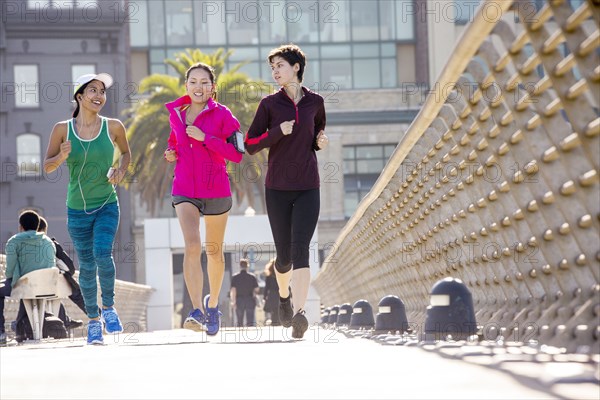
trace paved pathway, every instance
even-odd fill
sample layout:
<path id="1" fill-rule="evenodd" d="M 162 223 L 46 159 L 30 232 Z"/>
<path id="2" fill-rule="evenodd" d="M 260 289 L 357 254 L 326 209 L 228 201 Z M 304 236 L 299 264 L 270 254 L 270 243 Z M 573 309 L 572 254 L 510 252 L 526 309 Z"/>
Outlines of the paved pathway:
<path id="1" fill-rule="evenodd" d="M 267 327 L 258 329 L 224 329 L 215 338 L 185 330 L 105 336 L 105 346 L 86 346 L 83 339 L 53 341 L 0 348 L 0 399 L 82 399 L 86 398 L 161 399 L 215 398 L 240 399 L 496 399 L 600 398 L 599 386 L 591 382 L 597 372 L 597 363 L 563 362 L 559 375 L 563 377 L 580 376 L 575 383 L 538 379 L 545 365 L 533 361 L 521 350 L 516 357 L 504 358 L 504 362 L 519 360 L 516 375 L 493 359 L 496 352 L 482 346 L 434 345 L 430 346 L 390 345 L 312 326 L 303 341 L 291 340 L 289 329 Z M 387 344 L 398 342 L 390 339 Z"/>

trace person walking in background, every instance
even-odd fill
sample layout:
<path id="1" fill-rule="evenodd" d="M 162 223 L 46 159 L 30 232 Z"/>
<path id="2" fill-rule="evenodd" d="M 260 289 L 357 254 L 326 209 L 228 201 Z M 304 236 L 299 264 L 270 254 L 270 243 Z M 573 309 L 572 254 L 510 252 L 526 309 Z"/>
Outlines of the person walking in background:
<path id="1" fill-rule="evenodd" d="M 6 244 L 5 250 L 6 258 L 6 269 L 5 273 L 6 279 L 0 281 L 0 345 L 5 345 L 7 341 L 5 330 L 4 303 L 5 297 L 9 297 L 19 278 L 27 274 L 36 270 L 55 267 L 55 247 L 51 240 L 43 233 L 37 231 L 40 223 L 40 217 L 34 210 L 27 210 L 19 215 L 19 233 L 11 237 Z"/>
<path id="2" fill-rule="evenodd" d="M 266 204 L 268 216 L 276 249 L 275 267 L 280 296 L 279 319 L 284 327 L 292 326 L 292 338 L 302 338 L 308 327 L 304 309 L 311 279 L 309 264 L 309 246 L 318 220 L 320 204 L 320 183 L 316 151 L 326 147 L 328 139 L 324 132 L 326 121 L 324 101 L 321 96 L 301 85 L 306 65 L 306 58 L 300 47 L 293 45 L 285 45 L 272 50 L 268 56 L 273 78 L 281 87 L 279 91 L 262 99 L 247 134 L 245 144 L 250 155 L 269 147 L 268 166 L 265 184 Z M 291 301 L 290 282 L 293 295 L 293 306 Z"/>
<path id="3" fill-rule="evenodd" d="M 79 259 L 80 269 L 79 283 L 84 297 L 86 311 L 89 318 L 87 337 L 87 344 L 103 344 L 103 328 L 108 333 L 118 333 L 124 330 L 114 305 L 115 265 L 112 252 L 119 221 L 119 208 L 116 187 L 123 179 L 127 171 L 131 157 L 125 129 L 121 121 L 104 117 L 99 114 L 106 102 L 106 91 L 113 83 L 113 79 L 108 73 L 82 75 L 77 79 L 73 98 L 77 104 L 72 119 L 56 123 L 52 131 L 44 163 L 44 171 L 49 174 L 66 161 L 70 175 L 67 196 L 67 228 Z M 97 277 L 100 281 L 102 308 L 100 313 L 97 301 Z M 115 145 L 120 153 L 119 166 L 114 167 Z"/>
<path id="4" fill-rule="evenodd" d="M 240 271 L 232 277 L 230 292 L 230 296 L 233 308 L 235 309 L 238 327 L 247 326 L 255 326 L 255 312 L 257 295 L 259 290 L 257 278 L 254 274 L 248 272 L 249 263 L 247 259 L 240 259 Z M 245 316 L 245 325 L 244 323 Z"/>
<path id="5" fill-rule="evenodd" d="M 268 325 L 279 325 L 278 311 L 279 299 L 279 289 L 275 275 L 275 271 L 274 267 L 275 263 L 275 259 L 273 257 L 267 264 L 264 271 L 265 275 L 265 283 L 263 296 L 264 302 L 264 310 L 266 314 L 266 320 Z"/>
<path id="6" fill-rule="evenodd" d="M 186 93 L 183 97 L 166 104 L 170 117 L 171 130 L 164 156 L 168 162 L 176 162 L 172 191 L 172 203 L 175 208 L 184 237 L 185 248 L 183 264 L 185 283 L 194 308 L 184 322 L 184 328 L 199 331 L 206 330 L 208 335 L 214 335 L 219 331 L 220 315 L 218 304 L 224 273 L 224 257 L 222 248 L 229 211 L 232 206 L 231 189 L 226 167 L 226 159 L 238 163 L 242 160 L 243 151 L 233 140 L 241 125 L 227 107 L 215 101 L 216 78 L 212 67 L 202 63 L 196 63 L 187 70 L 185 83 Z M 199 227 L 201 215 L 205 218 L 206 235 L 205 244 L 208 261 L 208 274 L 210 293 L 202 300 L 203 274 L 201 263 L 202 246 Z"/>

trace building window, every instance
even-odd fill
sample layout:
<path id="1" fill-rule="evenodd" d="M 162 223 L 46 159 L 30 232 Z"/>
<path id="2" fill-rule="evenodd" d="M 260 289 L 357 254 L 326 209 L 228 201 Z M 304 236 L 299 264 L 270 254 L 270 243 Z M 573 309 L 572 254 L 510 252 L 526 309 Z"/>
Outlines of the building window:
<path id="1" fill-rule="evenodd" d="M 135 22 L 132 21 L 129 26 L 130 30 L 131 45 L 135 47 L 149 46 L 149 38 L 156 40 L 163 39 L 159 44 L 164 45 L 164 16 L 162 10 L 162 2 L 154 1 L 147 2 L 141 1 L 136 2 L 137 11 L 136 16 L 132 18 Z M 152 13 L 152 7 L 157 5 L 160 9 L 158 18 Z M 149 26 L 151 27 L 149 33 Z"/>
<path id="2" fill-rule="evenodd" d="M 334 42 L 345 42 L 350 41 L 350 29 L 349 6 L 349 2 L 340 0 L 335 1 L 327 0 L 320 0 L 319 16 L 320 28 L 320 35 L 321 41 Z"/>
<path id="3" fill-rule="evenodd" d="M 94 74 L 96 73 L 96 69 L 95 65 L 91 64 L 73 64 L 71 67 L 71 74 L 72 82 L 76 82 L 77 78 L 83 75 L 88 74 Z"/>
<path id="4" fill-rule="evenodd" d="M 378 3 L 371 0 L 354 0 L 349 3 L 351 7 L 352 27 L 352 41 L 362 41 L 379 40 L 379 22 Z"/>
<path id="5" fill-rule="evenodd" d="M 194 1 L 194 21 L 196 25 L 195 29 L 196 35 L 196 45 L 222 45 L 226 44 L 226 26 L 223 19 L 222 13 L 219 11 L 223 2 L 207 1 Z"/>
<path id="6" fill-rule="evenodd" d="M 414 32 L 414 23 L 416 12 L 416 6 L 413 0 L 396 0 L 396 39 L 402 41 L 413 41 L 415 37 Z"/>
<path id="7" fill-rule="evenodd" d="M 315 43 L 319 41 L 318 14 L 318 4 L 315 2 L 299 1 L 297 2 L 287 4 L 285 13 L 289 38 L 295 42 L 300 43 Z"/>
<path id="8" fill-rule="evenodd" d="M 22 134 L 16 137 L 17 143 L 17 156 L 18 172 L 20 176 L 39 175 L 41 171 L 41 141 L 39 135 L 28 133 Z"/>
<path id="9" fill-rule="evenodd" d="M 260 5 L 256 1 L 248 0 L 229 0 L 223 4 L 226 19 L 228 40 L 230 45 L 255 45 L 259 44 L 258 31 L 258 23 L 260 15 Z"/>
<path id="10" fill-rule="evenodd" d="M 54 2 L 51 0 L 28 0 L 27 3 L 27 8 L 30 9 L 42 9 L 51 5 Z"/>
<path id="11" fill-rule="evenodd" d="M 377 145 L 352 145 L 343 147 L 344 183 L 344 213 L 346 218 L 350 218 L 355 212 L 359 203 L 371 189 L 376 181 L 396 146 L 395 144 L 379 144 Z"/>
<path id="12" fill-rule="evenodd" d="M 39 90 L 38 67 L 37 65 L 14 65 L 15 90 L 15 106 L 18 108 L 35 108 L 39 107 Z"/>
<path id="13" fill-rule="evenodd" d="M 130 23 L 131 46 L 136 50 L 149 52 L 149 73 L 166 73 L 175 75 L 176 71 L 164 65 L 164 58 L 172 58 L 175 53 L 194 46 L 208 54 L 221 47 L 235 52 L 225 67 L 226 71 L 239 62 L 248 63 L 240 70 L 256 78 L 272 83 L 270 68 L 264 60 L 273 47 L 290 42 L 297 43 L 306 53 L 308 61 L 304 84 L 318 91 L 334 87 L 339 90 L 398 87 L 400 81 L 398 44 L 415 47 L 415 0 L 329 0 L 268 2 L 259 2 L 252 0 L 224 0 L 220 1 L 196 0 L 138 0 L 140 20 L 146 21 L 147 25 Z M 402 70 L 414 71 L 414 57 L 406 62 L 413 66 Z"/>
<path id="14" fill-rule="evenodd" d="M 98 0 L 27 0 L 27 9 L 44 9 L 48 7 L 61 8 L 87 8 L 99 5 L 98 4 Z"/>
<path id="15" fill-rule="evenodd" d="M 190 0 L 173 0 L 168 2 L 165 7 L 166 27 L 166 37 L 168 45 L 181 46 L 192 45 L 194 41 L 194 30 L 192 16 L 192 4 Z"/>
<path id="16" fill-rule="evenodd" d="M 165 46 L 165 4 L 161 1 L 149 1 L 148 4 L 148 17 L 150 30 L 149 34 L 150 38 L 150 46 Z"/>

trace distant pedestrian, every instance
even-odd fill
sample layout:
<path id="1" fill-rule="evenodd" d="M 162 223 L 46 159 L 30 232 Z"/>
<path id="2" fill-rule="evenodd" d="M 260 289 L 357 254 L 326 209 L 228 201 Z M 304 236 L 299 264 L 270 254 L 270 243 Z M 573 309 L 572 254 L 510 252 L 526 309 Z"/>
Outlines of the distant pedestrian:
<path id="1" fill-rule="evenodd" d="M 240 272 L 234 275 L 232 278 L 230 293 L 231 302 L 236 314 L 238 327 L 247 326 L 255 326 L 255 311 L 257 295 L 259 290 L 257 278 L 254 274 L 248 272 L 248 268 L 249 264 L 247 258 L 240 260 Z M 244 316 L 246 322 L 244 323 Z"/>
<path id="2" fill-rule="evenodd" d="M 264 302 L 264 309 L 266 316 L 267 324 L 274 325 L 280 325 L 278 313 L 279 299 L 279 289 L 275 275 L 274 264 L 275 266 L 275 258 L 272 258 L 267 264 L 265 268 L 265 283 L 263 296 Z"/>

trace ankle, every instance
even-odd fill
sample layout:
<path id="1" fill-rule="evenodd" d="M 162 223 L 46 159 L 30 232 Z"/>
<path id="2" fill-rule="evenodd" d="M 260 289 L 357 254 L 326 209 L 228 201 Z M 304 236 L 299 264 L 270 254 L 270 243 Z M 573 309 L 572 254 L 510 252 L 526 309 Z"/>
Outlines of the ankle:
<path id="1" fill-rule="evenodd" d="M 289 293 L 288 296 L 284 298 L 283 296 L 282 298 L 280 294 L 280 302 L 283 303 L 289 302 L 291 298 L 291 296 Z"/>

